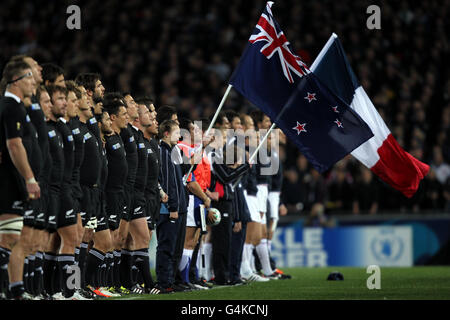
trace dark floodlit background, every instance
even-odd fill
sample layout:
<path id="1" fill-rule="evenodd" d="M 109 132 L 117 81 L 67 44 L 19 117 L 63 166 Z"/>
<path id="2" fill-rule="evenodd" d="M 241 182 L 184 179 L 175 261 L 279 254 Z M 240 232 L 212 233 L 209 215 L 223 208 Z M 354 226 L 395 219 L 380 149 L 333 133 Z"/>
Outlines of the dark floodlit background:
<path id="1" fill-rule="evenodd" d="M 357 1 L 286 1 L 276 1 L 272 9 L 275 16 L 293 47 L 309 66 L 332 33 L 337 33 L 360 81 L 399 143 L 414 156 L 431 165 L 431 170 L 412 199 L 406 199 L 400 193 L 385 185 L 351 157 L 345 158 L 323 176 L 311 169 L 305 158 L 288 142 L 281 147 L 283 160 L 284 178 L 282 198 L 289 210 L 288 216 L 307 216 L 314 203 L 323 203 L 328 216 L 352 213 L 354 201 L 358 202 L 362 215 L 377 207 L 376 213 L 441 213 L 450 211 L 450 153 L 449 144 L 450 114 L 449 47 L 448 38 L 450 1 L 387 1 L 383 2 Z M 66 79 L 73 79 L 80 72 L 100 72 L 106 91 L 130 91 L 135 98 L 141 95 L 153 95 L 157 107 L 166 104 L 176 106 L 181 114 L 193 119 L 213 115 L 227 86 L 227 82 L 265 5 L 265 1 L 245 0 L 137 1 L 28 1 L 2 0 L 0 6 L 0 63 L 2 67 L 13 54 L 28 53 L 40 63 L 53 62 L 64 68 Z M 380 5 L 381 12 L 381 30 L 370 30 L 366 28 L 367 7 L 372 4 Z M 81 10 L 81 30 L 67 30 L 67 6 L 77 4 Z M 255 107 L 233 90 L 224 107 L 246 112 Z"/>

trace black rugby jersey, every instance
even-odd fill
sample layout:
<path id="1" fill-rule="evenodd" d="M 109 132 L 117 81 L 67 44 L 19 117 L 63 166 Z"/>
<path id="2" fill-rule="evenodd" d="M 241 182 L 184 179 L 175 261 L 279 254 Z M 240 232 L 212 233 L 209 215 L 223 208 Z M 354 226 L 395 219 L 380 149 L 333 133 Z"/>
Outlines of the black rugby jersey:
<path id="1" fill-rule="evenodd" d="M 57 131 L 57 123 L 51 120 L 47 121 L 47 133 L 48 137 L 49 145 L 50 156 L 52 161 L 51 172 L 49 176 L 49 185 L 54 188 L 60 189 L 62 185 L 63 176 L 64 172 L 65 160 L 63 143 L 63 139 L 62 135 L 58 129 Z"/>
<path id="2" fill-rule="evenodd" d="M 63 139 L 64 159 L 64 167 L 62 188 L 65 190 L 72 190 L 72 177 L 75 160 L 75 147 L 73 135 L 67 122 L 64 118 L 60 118 L 56 124 L 57 129 L 59 130 L 61 134 Z"/>
<path id="3" fill-rule="evenodd" d="M 110 136 L 105 136 L 106 144 L 105 146 L 108 163 L 108 177 L 107 177 L 105 190 L 108 192 L 120 192 L 124 190 L 124 185 L 127 179 L 128 167 L 125 148 L 123 142 L 121 138 L 118 134 L 114 134 Z"/>
<path id="4" fill-rule="evenodd" d="M 81 132 L 81 123 L 78 117 L 74 117 L 69 120 L 68 124 L 73 136 L 75 150 L 74 153 L 74 163 L 72 173 L 72 185 L 76 198 L 82 198 L 82 193 L 80 185 L 80 170 L 85 154 L 85 149 L 84 151 L 85 144 L 84 137 Z"/>
<path id="5" fill-rule="evenodd" d="M 127 177 L 126 180 L 126 184 L 127 188 L 132 190 L 135 182 L 138 164 L 138 159 L 137 146 L 133 132 L 132 126 L 129 123 L 128 126 L 120 131 L 120 136 L 122 139 L 125 148 L 126 154 L 126 159 L 128 167 Z"/>
<path id="6" fill-rule="evenodd" d="M 148 163 L 148 150 L 145 142 L 146 140 L 144 137 L 143 132 L 133 127 L 132 130 L 135 140 L 137 148 L 138 162 L 135 181 L 134 186 L 134 190 L 137 191 L 144 192 L 146 185 L 147 181 Z"/>

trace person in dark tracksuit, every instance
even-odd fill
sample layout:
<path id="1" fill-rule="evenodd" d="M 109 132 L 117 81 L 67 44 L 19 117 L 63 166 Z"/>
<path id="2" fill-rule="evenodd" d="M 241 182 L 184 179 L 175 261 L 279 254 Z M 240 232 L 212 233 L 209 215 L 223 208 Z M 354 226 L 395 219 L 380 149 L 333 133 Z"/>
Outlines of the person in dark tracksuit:
<path id="1" fill-rule="evenodd" d="M 156 229 L 158 242 L 156 257 L 156 273 L 158 281 L 157 288 L 163 293 L 167 293 L 174 292 L 174 253 L 179 230 L 179 212 L 187 211 L 187 201 L 182 179 L 183 178 L 180 165 L 174 163 L 172 159 L 172 152 L 180 137 L 180 132 L 178 124 L 172 120 L 166 120 L 159 126 L 159 134 L 161 139 L 160 148 L 160 184 L 162 189 L 168 196 L 168 202 L 161 204 L 160 214 Z"/>
<path id="2" fill-rule="evenodd" d="M 221 189 L 223 188 L 223 196 L 219 198 L 219 202 L 213 201 L 210 207 L 217 208 L 221 213 L 221 222 L 212 228 L 212 235 L 211 240 L 212 244 L 213 268 L 215 276 L 214 284 L 223 285 L 230 284 L 230 257 L 232 231 L 233 215 L 233 201 L 234 193 L 233 184 L 244 174 L 249 170 L 249 164 L 240 164 L 236 157 L 231 165 L 227 165 L 226 154 L 222 149 L 217 149 L 212 152 L 213 181 L 212 185 Z M 237 158 L 237 148 L 235 148 L 234 154 Z"/>
<path id="3" fill-rule="evenodd" d="M 244 190 L 243 186 L 240 181 L 236 186 L 233 200 L 233 204 L 235 215 L 233 223 L 233 229 L 231 245 L 230 274 L 230 280 L 231 284 L 236 285 L 242 284 L 244 282 L 241 279 L 240 270 L 242 259 L 243 248 L 245 243 L 246 235 L 247 224 L 250 220 L 251 222 L 249 210 L 246 203 L 244 194 Z M 236 227 L 240 222 L 240 230 Z"/>

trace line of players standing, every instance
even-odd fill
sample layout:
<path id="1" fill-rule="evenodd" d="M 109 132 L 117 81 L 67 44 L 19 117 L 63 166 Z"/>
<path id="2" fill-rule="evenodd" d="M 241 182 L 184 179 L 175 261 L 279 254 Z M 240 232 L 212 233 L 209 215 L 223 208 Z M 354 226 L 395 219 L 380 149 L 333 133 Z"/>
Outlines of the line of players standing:
<path id="1" fill-rule="evenodd" d="M 224 151 L 234 138 L 225 136 L 230 127 L 236 131 L 254 128 L 253 121 L 260 130 L 270 127 L 270 119 L 256 110 L 252 117 L 229 112 L 220 114 L 212 132 L 221 133 L 226 139 L 210 139 L 191 119 L 178 119 L 175 107 L 163 106 L 156 111 L 152 100 L 148 98 L 133 99 L 130 93 L 106 93 L 98 74 L 89 73 L 79 74 L 74 81 L 65 80 L 63 69 L 53 64 L 40 65 L 30 56 L 15 56 L 3 70 L 2 89 L 5 93 L 0 108 L 2 137 L 0 171 L 2 179 L 0 207 L 0 254 L 2 294 L 15 299 L 41 298 L 82 300 L 100 296 L 109 297 L 132 293 L 148 293 L 153 294 L 210 288 L 209 280 L 218 285 L 239 284 L 243 281 L 265 281 L 286 277 L 270 262 L 270 240 L 276 227 L 281 185 L 281 170 L 273 176 L 261 174 L 261 164 L 248 164 L 242 151 L 230 165 L 218 160 L 226 157 Z M 205 236 L 200 231 L 199 204 L 219 209 L 222 221 L 216 226 L 209 226 Z M 151 277 L 148 246 L 154 229 L 157 235 L 156 269 L 157 283 Z M 26 155 L 11 151 L 17 141 L 22 143 Z M 180 128 L 187 130 L 192 138 L 181 141 Z M 79 282 L 71 282 L 71 275 L 76 273 L 76 266 L 80 272 Z M 271 216 L 268 230 L 266 218 L 268 198 Z M 202 118 L 202 128 L 206 131 L 210 121 Z M 197 160 L 192 173 L 187 176 L 193 159 Z M 173 161 L 174 150 L 183 161 Z M 204 148 L 194 144 L 198 135 Z M 277 155 L 277 150 L 271 150 L 271 155 Z"/>

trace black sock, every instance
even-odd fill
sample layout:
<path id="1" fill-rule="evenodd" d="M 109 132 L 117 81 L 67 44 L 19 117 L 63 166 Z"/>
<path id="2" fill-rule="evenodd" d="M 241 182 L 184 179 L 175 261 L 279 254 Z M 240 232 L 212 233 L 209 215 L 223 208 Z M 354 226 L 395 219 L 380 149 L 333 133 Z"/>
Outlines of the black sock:
<path id="1" fill-rule="evenodd" d="M 106 283 L 109 269 L 106 260 L 106 254 L 102 264 L 101 265 L 99 270 L 98 271 L 98 283 L 97 287 L 101 287 L 106 286 Z"/>
<path id="2" fill-rule="evenodd" d="M 82 242 L 80 246 L 78 260 L 78 265 L 80 269 L 81 273 L 81 283 L 82 287 L 84 286 L 86 274 L 86 263 L 88 247 L 88 243 L 86 242 Z"/>
<path id="3" fill-rule="evenodd" d="M 5 293 L 5 295 L 8 290 L 9 283 L 8 270 L 7 272 L 8 267 L 10 252 L 10 250 L 3 247 L 0 247 L 0 293 Z"/>
<path id="4" fill-rule="evenodd" d="M 60 271 L 60 268 L 58 267 L 59 255 L 56 255 L 54 265 L 54 271 L 52 275 L 51 276 L 51 282 L 52 292 L 57 293 L 62 293 L 62 288 L 61 284 L 62 280 L 62 275 Z"/>
<path id="5" fill-rule="evenodd" d="M 100 273 L 101 266 L 105 259 L 105 254 L 99 250 L 92 248 L 87 256 L 86 263 L 86 278 L 85 280 L 87 285 L 91 285 L 93 287 L 97 287 L 101 286 Z"/>
<path id="6" fill-rule="evenodd" d="M 73 283 L 70 283 L 69 278 L 73 273 L 73 271 L 71 272 L 67 270 L 72 267 L 74 264 L 74 255 L 66 254 L 61 254 L 58 258 L 57 264 L 60 275 L 61 287 L 61 291 L 66 298 L 70 297 L 74 294 L 75 290 L 74 285 Z"/>
<path id="7" fill-rule="evenodd" d="M 35 265 L 34 272 L 34 280 L 33 278 L 34 285 L 33 283 L 35 294 L 37 295 L 41 294 L 43 289 L 43 267 L 42 269 L 43 263 L 43 253 L 38 251 L 35 256 L 35 260 L 34 265 Z"/>
<path id="8" fill-rule="evenodd" d="M 24 259 L 23 274 L 23 285 L 25 292 L 28 292 L 29 294 L 28 281 L 28 267 L 29 263 L 28 256 Z"/>
<path id="9" fill-rule="evenodd" d="M 123 249 L 121 251 L 121 257 L 120 268 L 119 268 L 121 283 L 124 287 L 129 288 L 132 286 L 132 278 L 131 271 L 133 258 L 132 253 L 133 252 Z"/>
<path id="10" fill-rule="evenodd" d="M 47 294 L 52 295 L 56 293 L 53 288 L 52 283 L 53 283 L 52 279 L 55 272 L 56 262 L 56 255 L 52 253 L 46 253 L 44 254 L 43 267 L 43 276 L 44 290 L 45 290 Z"/>
<path id="11" fill-rule="evenodd" d="M 75 265 L 78 265 L 79 263 L 79 258 L 80 248 L 78 245 L 76 248 L 75 246 L 74 257 L 75 260 L 74 261 Z"/>
<path id="12" fill-rule="evenodd" d="M 27 283 L 28 291 L 29 293 L 35 295 L 34 281 L 35 269 L 35 255 L 30 255 L 28 258 L 28 285 Z"/>
<path id="13" fill-rule="evenodd" d="M 113 256 L 112 252 L 107 252 L 105 260 L 106 262 L 106 271 L 105 282 L 105 286 L 109 286 L 108 287 L 113 285 L 114 277 L 114 263 Z"/>
<path id="14" fill-rule="evenodd" d="M 113 253 L 114 273 L 113 278 L 114 280 L 112 284 L 112 286 L 120 287 L 122 285 L 120 277 L 120 266 L 121 254 L 121 250 L 116 251 L 115 249 Z"/>
<path id="15" fill-rule="evenodd" d="M 137 283 L 141 284 L 145 282 L 144 281 L 141 273 L 139 270 L 139 269 L 134 262 L 136 258 L 137 257 L 133 257 L 133 264 L 131 270 L 132 279 L 132 283 L 133 285 Z"/>
<path id="16" fill-rule="evenodd" d="M 135 264 L 141 274 L 146 288 L 152 288 L 154 285 L 150 270 L 150 264 L 149 257 L 148 248 L 143 248 L 134 251 L 135 260 Z"/>
<path id="17" fill-rule="evenodd" d="M 23 281 L 18 281 L 20 282 L 11 283 L 9 286 L 9 290 L 13 298 L 21 296 L 25 291 Z"/>

